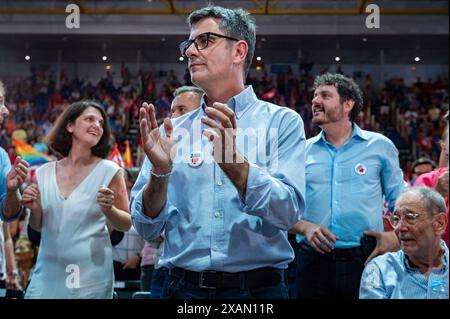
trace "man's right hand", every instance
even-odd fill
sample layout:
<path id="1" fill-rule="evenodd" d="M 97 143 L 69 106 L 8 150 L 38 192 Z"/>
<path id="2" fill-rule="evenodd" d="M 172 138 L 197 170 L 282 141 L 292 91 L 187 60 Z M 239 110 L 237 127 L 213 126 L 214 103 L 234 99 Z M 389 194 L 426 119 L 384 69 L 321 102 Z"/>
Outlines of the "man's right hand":
<path id="1" fill-rule="evenodd" d="M 15 160 L 12 168 L 8 174 L 7 177 L 7 191 L 10 192 L 16 192 L 25 181 L 26 177 L 27 177 L 29 164 L 18 156 Z"/>
<path id="2" fill-rule="evenodd" d="M 158 174 L 164 174 L 170 172 L 172 168 L 172 161 L 171 154 L 175 154 L 176 150 L 175 142 L 171 138 L 173 128 L 170 119 L 166 118 L 164 121 L 164 127 L 166 135 L 162 137 L 157 124 L 154 105 L 144 102 L 140 110 L 140 128 L 144 151 L 152 164 L 152 171 Z"/>
<path id="3" fill-rule="evenodd" d="M 339 238 L 335 235 L 327 228 L 323 226 L 305 221 L 308 224 L 305 224 L 305 235 L 308 241 L 313 248 L 318 252 L 322 254 L 329 253 L 334 248 L 332 244 L 336 242 Z"/>

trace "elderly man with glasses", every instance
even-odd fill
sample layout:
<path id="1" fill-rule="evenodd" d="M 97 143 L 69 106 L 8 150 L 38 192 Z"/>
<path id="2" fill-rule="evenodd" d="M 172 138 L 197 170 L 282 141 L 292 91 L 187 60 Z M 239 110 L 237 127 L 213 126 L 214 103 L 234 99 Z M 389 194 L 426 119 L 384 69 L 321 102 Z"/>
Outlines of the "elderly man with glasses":
<path id="1" fill-rule="evenodd" d="M 247 12 L 241 9 L 232 10 L 220 7 L 206 7 L 192 13 L 187 20 L 191 28 L 190 39 L 180 45 L 181 52 L 187 59 L 192 82 L 206 92 L 198 109 L 175 119 L 165 119 L 162 129 L 157 127 L 153 105 L 144 104 L 140 111 L 141 119 L 140 125 L 144 148 L 147 157 L 132 193 L 131 211 L 135 229 L 148 241 L 165 231 L 166 238 L 160 264 L 170 269 L 163 290 L 163 298 L 193 299 L 216 298 L 288 298 L 284 271 L 295 256 L 287 238 L 287 230 L 297 222 L 305 206 L 304 194 L 305 190 L 304 154 L 305 144 L 303 121 L 294 111 L 258 99 L 251 86 L 245 88 L 245 80 L 251 65 L 255 47 L 255 24 Z"/>
<path id="2" fill-rule="evenodd" d="M 449 252 L 445 243 L 441 238 L 447 226 L 446 207 L 443 197 L 433 189 L 422 187 L 410 188 L 400 195 L 395 205 L 395 210 L 391 216 L 390 221 L 399 240 L 401 248 L 398 252 L 381 255 L 372 260 L 366 267 L 363 273 L 360 286 L 360 299 L 448 299 L 449 269 Z"/>

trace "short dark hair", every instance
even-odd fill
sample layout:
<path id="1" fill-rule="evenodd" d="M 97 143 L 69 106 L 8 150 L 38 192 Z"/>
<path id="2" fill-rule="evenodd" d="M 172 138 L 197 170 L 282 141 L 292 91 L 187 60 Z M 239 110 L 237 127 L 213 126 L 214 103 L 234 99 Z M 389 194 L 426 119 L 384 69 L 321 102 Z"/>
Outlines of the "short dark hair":
<path id="1" fill-rule="evenodd" d="M 176 97 L 179 95 L 187 92 L 197 94 L 200 99 L 204 93 L 205 92 L 201 89 L 197 87 L 193 86 L 183 86 L 179 87 L 174 91 L 173 96 Z"/>
<path id="2" fill-rule="evenodd" d="M 215 18 L 220 20 L 219 29 L 225 33 L 225 35 L 243 40 L 248 44 L 248 51 L 244 66 L 244 78 L 246 77 L 250 69 L 255 49 L 256 35 L 256 27 L 254 19 L 251 17 L 249 12 L 240 8 L 238 9 L 230 9 L 218 6 L 211 6 L 199 9 L 191 13 L 187 19 L 189 27 L 206 18 Z"/>
<path id="3" fill-rule="evenodd" d="M 67 157 L 72 146 L 72 135 L 67 130 L 67 123 L 75 123 L 76 120 L 87 108 L 92 107 L 100 111 L 104 122 L 103 130 L 103 134 L 99 142 L 92 149 L 92 154 L 101 158 L 106 158 L 109 154 L 112 148 L 111 137 L 111 131 L 109 121 L 106 113 L 100 104 L 94 101 L 84 101 L 76 102 L 67 107 L 64 111 L 58 118 L 47 138 L 47 145 L 55 152 L 65 157 Z"/>
<path id="4" fill-rule="evenodd" d="M 433 169 L 437 168 L 437 164 L 431 159 L 427 157 L 421 157 L 419 158 L 413 162 L 412 166 L 413 172 L 415 168 L 415 167 L 419 165 L 426 164 L 432 165 Z"/>
<path id="5" fill-rule="evenodd" d="M 337 90 L 340 97 L 340 102 L 342 103 L 349 100 L 354 100 L 354 105 L 349 115 L 350 119 L 352 122 L 356 120 L 363 107 L 363 95 L 358 85 L 350 78 L 338 73 L 334 74 L 330 73 L 326 73 L 322 75 L 316 76 L 314 83 L 314 91 L 318 88 L 323 85 L 330 85 L 335 86 Z"/>

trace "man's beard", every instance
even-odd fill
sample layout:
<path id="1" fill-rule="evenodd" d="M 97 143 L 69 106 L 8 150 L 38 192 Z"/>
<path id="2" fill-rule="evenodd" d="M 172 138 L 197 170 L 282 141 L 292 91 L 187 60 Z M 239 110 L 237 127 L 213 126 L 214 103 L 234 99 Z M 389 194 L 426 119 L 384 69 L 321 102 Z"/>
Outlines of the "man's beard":
<path id="1" fill-rule="evenodd" d="M 338 122 L 342 119 L 343 115 L 343 111 L 342 106 L 326 111 L 324 110 L 322 113 L 322 118 L 317 117 L 313 116 L 311 121 L 315 124 L 319 126 L 326 124 Z"/>

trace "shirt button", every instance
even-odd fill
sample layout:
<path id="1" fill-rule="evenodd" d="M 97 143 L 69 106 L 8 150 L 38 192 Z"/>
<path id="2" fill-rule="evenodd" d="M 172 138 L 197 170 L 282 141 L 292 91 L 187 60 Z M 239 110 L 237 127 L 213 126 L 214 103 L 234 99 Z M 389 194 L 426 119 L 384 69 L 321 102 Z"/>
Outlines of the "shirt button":
<path id="1" fill-rule="evenodd" d="M 218 212 L 217 212 L 213 215 L 217 218 L 221 217 L 220 216 L 220 213 Z"/>
<path id="2" fill-rule="evenodd" d="M 217 185 L 222 186 L 222 182 L 220 179 L 217 183 Z"/>
<path id="3" fill-rule="evenodd" d="M 218 251 L 219 250 L 218 246 L 213 246 L 212 248 L 213 250 Z"/>

